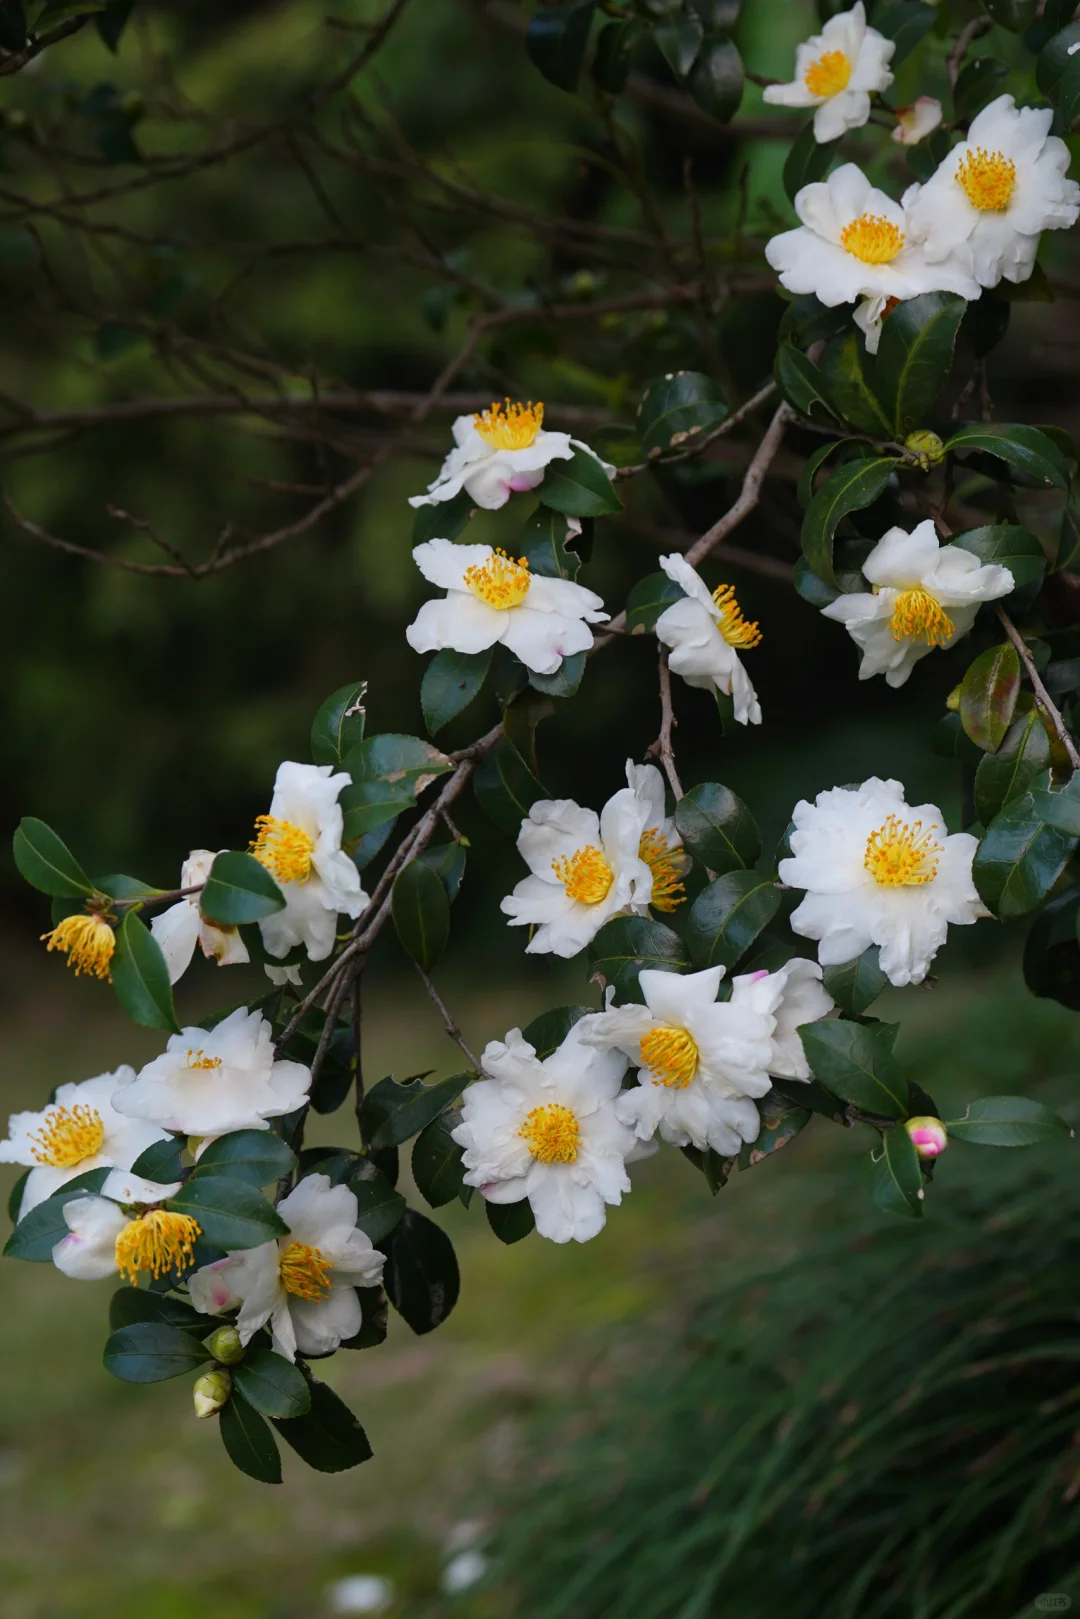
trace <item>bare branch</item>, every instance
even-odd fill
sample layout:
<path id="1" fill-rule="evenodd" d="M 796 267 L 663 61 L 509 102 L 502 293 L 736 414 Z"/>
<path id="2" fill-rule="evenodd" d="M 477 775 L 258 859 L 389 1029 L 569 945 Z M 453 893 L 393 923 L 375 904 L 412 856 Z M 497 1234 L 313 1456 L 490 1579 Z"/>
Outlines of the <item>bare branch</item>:
<path id="1" fill-rule="evenodd" d="M 662 719 L 659 737 L 648 751 L 650 755 L 658 756 L 676 799 L 681 799 L 684 795 L 675 762 L 672 739 L 672 731 L 677 722 L 674 717 L 667 647 L 661 645 L 658 663 Z"/>
<path id="2" fill-rule="evenodd" d="M 430 998 L 441 1016 L 446 1032 L 463 1053 L 474 1071 L 480 1073 L 480 1065 L 465 1040 L 460 1029 L 454 1020 L 429 975 L 418 963 L 414 963 Z"/>
<path id="3" fill-rule="evenodd" d="M 1029 648 L 1004 608 L 998 606 L 995 611 L 1009 639 L 1020 656 L 1039 702 L 1046 712 L 1075 770 L 1080 770 L 1080 752 L 1061 714 L 1044 685 L 1032 658 Z"/>

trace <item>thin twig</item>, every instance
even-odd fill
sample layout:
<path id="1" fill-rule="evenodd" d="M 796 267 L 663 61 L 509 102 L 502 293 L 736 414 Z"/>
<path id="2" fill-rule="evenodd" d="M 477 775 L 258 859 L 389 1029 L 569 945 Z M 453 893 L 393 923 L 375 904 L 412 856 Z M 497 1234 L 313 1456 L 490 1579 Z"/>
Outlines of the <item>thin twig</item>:
<path id="1" fill-rule="evenodd" d="M 352 1019 L 354 1054 L 355 1098 L 355 1111 L 361 1144 L 366 1145 L 362 1114 L 365 1095 L 365 1087 L 363 1071 L 362 1040 L 362 971 L 359 966 L 352 980 Z"/>
<path id="2" fill-rule="evenodd" d="M 1050 696 L 1036 668 L 1027 644 L 1004 609 L 999 605 L 995 611 L 1010 640 L 1021 658 L 1038 700 L 1049 716 L 1075 770 L 1080 770 L 1080 752 L 1060 712 Z"/>
<path id="3" fill-rule="evenodd" d="M 777 409 L 763 438 L 745 474 L 740 494 L 730 509 L 698 539 L 686 554 L 686 562 L 695 567 L 740 524 L 758 504 L 762 486 L 771 464 L 779 449 L 786 426 L 795 416 L 787 402 L 782 402 Z"/>
<path id="4" fill-rule="evenodd" d="M 983 15 L 974 18 L 961 30 L 953 47 L 948 56 L 946 65 L 950 86 L 955 90 L 964 56 L 972 43 L 992 28 L 993 24 L 991 17 Z"/>
<path id="5" fill-rule="evenodd" d="M 474 1071 L 479 1073 L 479 1063 L 466 1042 L 459 1027 L 454 1020 L 429 975 L 418 963 L 414 963 L 430 998 L 440 1013 L 446 1032 L 463 1053 Z"/>
<path id="6" fill-rule="evenodd" d="M 674 716 L 667 646 L 661 646 L 658 663 L 659 687 L 662 713 L 661 730 L 658 738 L 648 751 L 650 755 L 658 756 L 676 799 L 681 799 L 684 795 L 676 767 L 672 739 L 672 731 L 677 722 Z"/>

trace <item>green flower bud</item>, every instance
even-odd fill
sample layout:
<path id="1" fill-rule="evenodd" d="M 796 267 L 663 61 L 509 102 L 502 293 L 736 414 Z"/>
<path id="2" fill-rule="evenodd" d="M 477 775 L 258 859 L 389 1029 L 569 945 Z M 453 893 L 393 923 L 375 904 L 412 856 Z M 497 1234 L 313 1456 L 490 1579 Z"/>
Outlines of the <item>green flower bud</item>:
<path id="1" fill-rule="evenodd" d="M 904 441 L 904 448 L 915 457 L 922 470 L 926 471 L 943 460 L 946 452 L 944 443 L 939 435 L 929 430 L 918 430 L 909 434 Z"/>
<path id="2" fill-rule="evenodd" d="M 940 1119 L 930 1116 L 916 1116 L 905 1121 L 905 1128 L 914 1145 L 919 1157 L 930 1160 L 935 1159 L 945 1151 L 948 1144 L 947 1129 Z"/>
<path id="3" fill-rule="evenodd" d="M 232 1391 L 232 1379 L 230 1373 L 222 1367 L 203 1374 L 196 1381 L 193 1388 L 193 1402 L 197 1418 L 202 1419 L 215 1415 L 222 1409 L 229 1399 Z"/>
<path id="4" fill-rule="evenodd" d="M 216 1361 L 225 1365 L 231 1365 L 243 1360 L 245 1350 L 237 1330 L 233 1325 L 223 1325 L 217 1329 L 204 1341 L 207 1348 Z"/>

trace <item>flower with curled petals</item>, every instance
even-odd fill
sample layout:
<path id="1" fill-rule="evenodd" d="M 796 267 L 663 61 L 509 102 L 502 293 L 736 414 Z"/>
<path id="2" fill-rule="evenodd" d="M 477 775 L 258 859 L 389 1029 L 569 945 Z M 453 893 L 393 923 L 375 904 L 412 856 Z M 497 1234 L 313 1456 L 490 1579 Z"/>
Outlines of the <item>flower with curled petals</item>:
<path id="1" fill-rule="evenodd" d="M 835 1009 L 835 1002 L 824 987 L 822 969 L 819 963 L 795 956 L 782 967 L 774 971 L 761 970 L 736 977 L 732 982 L 731 1004 L 762 1012 L 772 1020 L 768 1073 L 779 1078 L 808 1081 L 812 1076 L 797 1029 L 802 1025 L 822 1019 Z"/>
<path id="2" fill-rule="evenodd" d="M 685 592 L 684 598 L 667 607 L 656 621 L 656 635 L 669 649 L 669 667 L 690 685 L 732 697 L 735 719 L 739 724 L 761 723 L 761 707 L 738 653 L 756 647 L 762 638 L 757 624 L 745 621 L 730 585 L 722 585 L 712 594 L 696 570 L 680 555 L 676 553 L 660 558 L 664 573 Z"/>
<path id="3" fill-rule="evenodd" d="M 927 96 L 920 96 L 909 106 L 896 109 L 896 126 L 891 133 L 892 140 L 900 145 L 911 146 L 917 145 L 941 125 L 943 114 L 942 104 L 934 98 Z"/>
<path id="4" fill-rule="evenodd" d="M 832 15 L 819 33 L 797 46 L 795 77 L 792 83 L 766 86 L 763 96 L 765 103 L 798 108 L 814 108 L 814 137 L 819 144 L 835 140 L 847 131 L 866 124 L 870 115 L 872 93 L 885 90 L 894 80 L 889 66 L 896 43 L 868 25 L 862 0 L 850 10 Z"/>

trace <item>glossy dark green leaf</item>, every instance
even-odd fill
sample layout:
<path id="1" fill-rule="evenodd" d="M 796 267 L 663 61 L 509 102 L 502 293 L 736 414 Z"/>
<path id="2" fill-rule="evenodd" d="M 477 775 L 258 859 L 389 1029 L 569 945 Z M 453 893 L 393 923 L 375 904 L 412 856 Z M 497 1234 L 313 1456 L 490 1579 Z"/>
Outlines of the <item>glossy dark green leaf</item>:
<path id="1" fill-rule="evenodd" d="M 366 738 L 348 751 L 342 765 L 351 775 L 355 784 L 378 781 L 394 786 L 406 785 L 412 794 L 418 795 L 437 778 L 453 768 L 452 761 L 432 744 L 419 738 L 391 732 Z"/>
<path id="2" fill-rule="evenodd" d="M 923 1214 L 923 1181 L 917 1152 L 906 1130 L 898 1124 L 885 1132 L 882 1144 L 872 1163 L 871 1176 L 872 1195 L 876 1204 L 885 1211 L 913 1218 L 921 1218 Z"/>
<path id="3" fill-rule="evenodd" d="M 991 101 L 1001 93 L 1008 76 L 1006 64 L 994 57 L 981 57 L 967 62 L 958 75 L 953 94 L 953 101 L 957 122 L 967 123 Z"/>
<path id="4" fill-rule="evenodd" d="M 206 1316 L 198 1312 L 183 1299 L 152 1291 L 145 1287 L 121 1287 L 111 1298 L 109 1308 L 109 1326 L 112 1331 L 141 1322 L 154 1322 L 197 1335 L 201 1339 L 207 1336 L 212 1327 Z"/>
<path id="5" fill-rule="evenodd" d="M 890 64 L 893 71 L 922 41 L 933 27 L 938 14 L 934 6 L 922 3 L 918 0 L 891 0 L 891 3 L 877 6 L 872 23 L 878 32 L 894 41 L 895 47 Z"/>
<path id="6" fill-rule="evenodd" d="M 543 7 L 533 15 L 526 31 L 525 42 L 528 55 L 545 78 L 561 89 L 572 92 L 576 89 L 587 45 L 595 8 L 595 0 L 578 0 L 578 3 Z"/>
<path id="7" fill-rule="evenodd" d="M 619 94 L 624 90 L 629 77 L 634 51 L 644 32 L 643 24 L 638 18 L 625 21 L 613 21 L 606 24 L 599 32 L 591 71 L 594 82 L 603 90 L 611 94 Z"/>
<path id="8" fill-rule="evenodd" d="M 744 1144 L 738 1155 L 737 1161 L 741 1170 L 753 1167 L 784 1147 L 811 1122 L 812 1111 L 793 1103 L 788 1096 L 774 1089 L 755 1101 L 761 1121 L 759 1134 L 754 1142 Z"/>
<path id="9" fill-rule="evenodd" d="M 154 1143 L 135 1159 L 130 1172 L 143 1178 L 163 1184 L 168 1184 L 180 1178 L 182 1166 L 182 1156 L 186 1143 L 186 1138 L 171 1136 L 165 1140 Z"/>
<path id="10" fill-rule="evenodd" d="M 685 594 L 680 586 L 661 571 L 649 575 L 637 582 L 632 588 L 627 598 L 626 609 L 626 629 L 628 634 L 637 635 L 653 632 L 658 618 L 675 602 L 684 599 Z"/>
<path id="11" fill-rule="evenodd" d="M 116 53 L 122 36 L 135 7 L 136 0 L 110 0 L 103 11 L 99 12 L 95 19 L 97 30 L 102 41 L 111 52 Z"/>
<path id="12" fill-rule="evenodd" d="M 1063 1119 L 1054 1111 L 1032 1098 L 1017 1096 L 986 1097 L 971 1103 L 963 1119 L 946 1122 L 949 1136 L 970 1143 L 1003 1147 L 1020 1147 L 1032 1145 L 1056 1137 L 1067 1137 L 1073 1133 Z"/>
<path id="13" fill-rule="evenodd" d="M 705 782 L 693 787 L 675 806 L 675 823 L 688 852 L 716 875 L 753 866 L 761 852 L 761 836 L 756 821 L 743 801 L 722 784 Z"/>
<path id="14" fill-rule="evenodd" d="M 802 550 L 811 570 L 830 585 L 835 583 L 833 546 L 836 530 L 841 520 L 851 512 L 869 507 L 883 492 L 896 463 L 894 458 L 870 458 L 846 463 L 833 473 L 812 498 L 804 518 L 802 530 Z"/>
<path id="15" fill-rule="evenodd" d="M 107 1168 L 87 1172 L 66 1183 L 60 1190 L 28 1212 L 18 1223 L 8 1239 L 3 1251 L 4 1256 L 35 1262 L 51 1262 L 53 1250 L 58 1243 L 69 1235 L 70 1230 L 63 1215 L 64 1206 L 78 1197 L 80 1192 L 98 1193 L 109 1173 Z"/>
<path id="16" fill-rule="evenodd" d="M 1052 828 L 1069 838 L 1080 838 L 1080 772 L 1072 776 L 1064 788 L 1055 792 L 1042 787 L 1035 789 L 1033 795 L 1035 812 Z"/>
<path id="17" fill-rule="evenodd" d="M 128 910 L 116 930 L 116 949 L 111 963 L 113 987 L 123 1009 L 133 1021 L 143 1026 L 177 1032 L 178 1028 L 168 970 L 161 949 L 149 929 L 133 911 Z"/>
<path id="18" fill-rule="evenodd" d="M 370 1158 L 362 1158 L 348 1176 L 348 1183 L 357 1198 L 358 1208 L 357 1227 L 366 1233 L 373 1243 L 380 1244 L 397 1225 L 405 1212 L 406 1204 L 404 1197 L 396 1190 L 390 1178 Z"/>
<path id="19" fill-rule="evenodd" d="M 946 447 L 949 451 L 972 450 L 988 452 L 1005 463 L 1014 475 L 1014 481 L 1021 481 L 1027 487 L 1069 489 L 1069 467 L 1059 448 L 1046 434 L 1036 427 L 1020 423 L 967 423 L 948 439 Z"/>
<path id="20" fill-rule="evenodd" d="M 267 870 L 252 854 L 238 851 L 225 851 L 217 855 L 198 902 L 203 915 L 225 927 L 253 922 L 285 908 L 285 899 L 277 884 Z"/>
<path id="21" fill-rule="evenodd" d="M 798 1031 L 807 1060 L 816 1079 L 830 1092 L 870 1116 L 897 1119 L 905 1115 L 908 1102 L 908 1084 L 900 1073 L 892 1050 L 896 1027 L 882 1024 L 861 1024 L 845 1020 L 826 1019 L 801 1026 Z"/>
<path id="22" fill-rule="evenodd" d="M 704 38 L 704 25 L 695 12 L 672 10 L 666 19 L 654 26 L 652 33 L 655 43 L 675 76 L 680 79 L 684 79 L 693 65 Z"/>
<path id="23" fill-rule="evenodd" d="M 699 967 L 722 965 L 730 970 L 772 920 L 779 908 L 781 896 L 775 880 L 753 871 L 733 870 L 711 882 L 696 899 L 690 909 L 686 930 L 687 941 L 692 958 Z"/>
<path id="24" fill-rule="evenodd" d="M 1048 40 L 1036 60 L 1036 81 L 1041 91 L 1058 110 L 1062 126 L 1068 131 L 1080 110 L 1080 44 L 1080 19 L 1069 22 Z"/>
<path id="25" fill-rule="evenodd" d="M 984 752 L 993 753 L 999 747 L 1012 722 L 1020 690 L 1021 670 L 1019 656 L 1011 642 L 1006 642 L 981 653 L 967 669 L 960 684 L 958 713 L 965 732 Z"/>
<path id="26" fill-rule="evenodd" d="M 452 1139 L 451 1131 L 460 1118 L 453 1114 L 444 1114 L 427 1125 L 418 1135 L 414 1144 L 411 1161 L 413 1177 L 419 1191 L 429 1205 L 434 1208 L 441 1207 L 459 1197 L 462 1191 L 464 1170 L 462 1162 L 463 1149 Z"/>
<path id="27" fill-rule="evenodd" d="M 687 87 L 694 102 L 712 117 L 722 124 L 729 123 L 740 108 L 745 84 L 743 63 L 738 49 L 726 32 L 707 33 L 688 78 Z"/>
<path id="28" fill-rule="evenodd" d="M 527 563 L 532 573 L 540 576 L 575 579 L 583 558 L 577 548 L 584 536 L 570 526 L 571 520 L 561 513 L 541 504 L 523 526 L 517 549 Z"/>
<path id="29" fill-rule="evenodd" d="M 355 1289 L 361 1305 L 362 1323 L 359 1331 L 353 1338 L 342 1341 L 342 1348 L 360 1350 L 378 1346 L 386 1341 L 388 1333 L 388 1304 L 384 1290 L 380 1286 Z"/>
<path id="30" fill-rule="evenodd" d="M 808 184 L 823 180 L 831 167 L 840 144 L 840 139 L 822 143 L 817 142 L 814 134 L 813 123 L 808 122 L 793 143 L 784 164 L 783 173 L 783 183 L 786 194 L 793 201 L 800 190 Z"/>
<path id="31" fill-rule="evenodd" d="M 977 358 L 986 358 L 1007 335 L 1011 314 L 1011 303 L 1007 300 L 984 291 L 981 297 L 968 305 L 962 324 L 962 333 L 973 349 Z"/>
<path id="32" fill-rule="evenodd" d="M 169 1208 L 189 1215 L 197 1221 L 203 1238 L 211 1245 L 230 1251 L 255 1247 L 288 1233 L 288 1228 L 269 1201 L 257 1187 L 226 1173 L 193 1176 L 168 1203 Z"/>
<path id="33" fill-rule="evenodd" d="M 888 978 L 880 967 L 878 947 L 872 946 L 847 963 L 824 967 L 823 972 L 824 986 L 842 1012 L 850 1018 L 860 1017 L 887 986 Z"/>
<path id="34" fill-rule="evenodd" d="M 372 1451 L 364 1430 L 354 1415 L 337 1394 L 326 1385 L 313 1379 L 310 1386 L 310 1409 L 304 1415 L 285 1419 L 272 1419 L 277 1432 L 309 1466 L 320 1472 L 333 1473 L 345 1471 L 371 1458 Z"/>
<path id="35" fill-rule="evenodd" d="M 547 791 L 533 773 L 517 749 L 504 737 L 482 758 L 473 776 L 474 792 L 480 805 L 495 825 L 515 839 L 532 804 L 548 797 Z"/>
<path id="36" fill-rule="evenodd" d="M 13 854 L 16 866 L 25 880 L 40 891 L 49 895 L 70 898 L 82 898 L 93 893 L 93 885 L 64 843 L 43 821 L 32 817 L 23 817 L 13 836 Z"/>
<path id="37" fill-rule="evenodd" d="M 831 403 L 823 374 L 818 366 L 809 356 L 788 341 L 778 346 L 774 370 L 777 386 L 783 398 L 800 414 L 820 422 L 824 422 L 839 415 Z M 827 445 L 821 447 L 827 455 L 834 446 Z M 819 413 L 814 417 L 815 407 Z M 815 453 L 822 459 L 820 452 Z"/>
<path id="38" fill-rule="evenodd" d="M 842 1125 L 847 1125 L 846 1103 L 834 1096 L 816 1081 L 798 1081 L 773 1078 L 772 1082 L 773 1090 L 781 1094 L 794 1105 L 818 1114 Z"/>
<path id="39" fill-rule="evenodd" d="M 556 459 L 549 463 L 542 483 L 536 491 L 542 505 L 564 515 L 583 519 L 606 515 L 622 510 L 622 503 L 601 462 L 587 450 L 576 448 L 571 459 Z"/>
<path id="40" fill-rule="evenodd" d="M 1034 995 L 1054 1000 L 1074 1011 L 1080 1011 L 1080 941 L 1078 937 L 1078 918 L 1080 914 L 1080 888 L 1073 887 L 1049 902 L 1034 919 L 1024 946 L 1023 967 L 1025 983 Z"/>
<path id="41" fill-rule="evenodd" d="M 484 1206 L 489 1227 L 498 1240 L 507 1245 L 512 1245 L 524 1239 L 535 1229 L 535 1219 L 530 1203 L 524 1198 L 517 1202 L 502 1205 L 484 1200 Z"/>
<path id="42" fill-rule="evenodd" d="M 874 389 L 893 421 L 896 436 L 902 437 L 912 430 L 927 426 L 927 418 L 951 371 L 958 329 L 967 307 L 965 300 L 950 292 L 930 292 L 900 303 L 883 323 L 879 350 L 873 370 Z"/>
<path id="43" fill-rule="evenodd" d="M 446 888 L 447 896 L 451 903 L 457 898 L 465 872 L 467 856 L 466 847 L 457 841 L 435 845 L 431 845 L 416 858 L 436 873 Z"/>
<path id="44" fill-rule="evenodd" d="M 449 1314 L 457 1301 L 460 1284 L 458 1265 L 452 1244 L 444 1232 L 427 1217 L 413 1210 L 406 1210 L 399 1225 L 381 1245 L 386 1255 L 384 1283 L 389 1300 L 416 1334 L 423 1334 L 436 1328 Z"/>
<path id="45" fill-rule="evenodd" d="M 600 929 L 588 947 L 590 978 L 604 988 L 613 986 L 617 1002 L 640 1001 L 642 997 L 638 983 L 639 972 L 644 969 L 683 972 L 689 967 L 689 959 L 683 942 L 673 930 L 647 917 L 630 915 L 613 918 Z"/>
<path id="46" fill-rule="evenodd" d="M 338 798 L 343 812 L 343 848 L 350 853 L 358 852 L 363 840 L 370 836 L 376 836 L 385 828 L 391 826 L 396 817 L 414 803 L 415 795 L 411 784 L 406 780 L 389 781 L 377 779 L 362 781 L 344 789 Z"/>
<path id="47" fill-rule="evenodd" d="M 825 347 L 819 363 L 834 406 L 853 427 L 874 437 L 890 439 L 894 436 L 891 415 L 881 403 L 871 383 L 875 362 L 866 352 L 861 336 L 855 328 L 850 327 Z"/>
<path id="48" fill-rule="evenodd" d="M 719 386 L 707 375 L 689 371 L 670 373 L 651 382 L 645 390 L 637 412 L 637 421 L 645 454 L 651 459 L 670 451 L 683 448 L 696 437 L 721 424 L 729 414 L 729 407 Z"/>
<path id="49" fill-rule="evenodd" d="M 331 765 L 338 769 L 351 749 L 363 740 L 366 717 L 364 702 L 368 682 L 362 680 L 351 682 L 332 693 L 320 706 L 312 725 L 310 743 L 313 762 L 319 765 Z"/>
<path id="50" fill-rule="evenodd" d="M 1048 895 L 1076 844 L 1076 839 L 1049 827 L 1037 810 L 1033 794 L 1028 792 L 1016 798 L 1003 809 L 986 830 L 973 861 L 973 878 L 979 894 L 989 909 L 1002 920 L 1009 920 L 1033 910 Z"/>
<path id="51" fill-rule="evenodd" d="M 1036 778 L 1050 766 L 1050 745 L 1046 730 L 1037 710 L 1033 708 L 1025 715 L 1014 719 L 996 753 L 983 755 L 975 775 L 974 796 L 976 816 L 987 827 L 1005 805 L 1028 790 Z"/>
<path id="52" fill-rule="evenodd" d="M 364 1137 L 369 1146 L 375 1149 L 404 1144 L 452 1104 L 462 1092 L 470 1076 L 461 1074 L 428 1086 L 419 1079 L 412 1079 L 400 1084 L 390 1077 L 384 1079 L 370 1089 L 364 1099 L 362 1114 Z"/>
<path id="53" fill-rule="evenodd" d="M 279 1484 L 282 1480 L 280 1455 L 271 1429 L 261 1416 L 242 1398 L 233 1398 L 220 1410 L 219 1421 L 221 1438 L 229 1458 L 238 1469 L 259 1482 Z"/>
<path id="54" fill-rule="evenodd" d="M 583 1005 L 571 1004 L 550 1009 L 531 1021 L 522 1031 L 524 1040 L 533 1047 L 539 1060 L 543 1061 L 561 1045 L 571 1029 L 581 1018 L 589 1013 L 591 1009 Z"/>
<path id="55" fill-rule="evenodd" d="M 714 1197 L 726 1184 L 735 1164 L 734 1158 L 725 1158 L 711 1149 L 701 1150 L 688 1145 L 680 1149 L 684 1157 L 702 1173 L 706 1180 L 710 1191 Z"/>
<path id="56" fill-rule="evenodd" d="M 830 307 L 823 304 L 812 294 L 789 296 L 778 332 L 778 342 L 793 341 L 796 346 L 805 351 L 815 343 L 828 341 L 848 329 L 851 318 L 850 305 Z"/>
<path id="57" fill-rule="evenodd" d="M 281 1418 L 299 1417 L 310 1409 L 311 1399 L 308 1383 L 297 1366 L 270 1350 L 249 1348 L 245 1358 L 231 1369 L 235 1388 L 251 1407 L 265 1416 Z"/>
<path id="58" fill-rule="evenodd" d="M 8 1195 L 7 1204 L 7 1210 L 10 1221 L 14 1226 L 18 1220 L 30 1171 L 26 1169 L 12 1185 Z"/>
<path id="59" fill-rule="evenodd" d="M 437 502 L 416 508 L 414 517 L 411 544 L 415 547 L 434 538 L 454 539 L 466 528 L 474 507 L 473 498 L 463 489 L 450 500 Z"/>
<path id="60" fill-rule="evenodd" d="M 438 651 L 425 670 L 421 685 L 421 703 L 427 730 L 433 735 L 466 709 L 480 692 L 491 664 L 493 647 L 481 652 L 469 654 L 446 649 Z"/>
<path id="61" fill-rule="evenodd" d="M 550 675 L 541 675 L 533 671 L 529 671 L 529 682 L 534 689 L 544 694 L 555 698 L 564 699 L 574 695 L 579 688 L 587 666 L 587 654 L 584 651 L 564 656 L 557 671 Z"/>
<path id="62" fill-rule="evenodd" d="M 271 1131 L 249 1129 L 220 1135 L 204 1149 L 192 1173 L 193 1178 L 220 1175 L 236 1178 L 256 1187 L 262 1187 L 278 1180 L 296 1167 L 296 1156 L 288 1145 Z"/>
<path id="63" fill-rule="evenodd" d="M 799 557 L 794 566 L 793 584 L 797 594 L 812 606 L 819 610 L 835 601 L 841 593 L 838 589 L 825 583 L 808 565 L 804 557 Z"/>
<path id="64" fill-rule="evenodd" d="M 975 555 L 985 564 L 994 563 L 1008 567 L 1012 573 L 1016 592 L 1041 582 L 1046 566 L 1045 554 L 1037 537 L 1028 530 L 1018 525 L 994 524 L 970 530 L 954 535 L 950 543 Z"/>
<path id="65" fill-rule="evenodd" d="M 105 1369 L 120 1380 L 132 1383 L 148 1383 L 162 1381 L 194 1370 L 211 1358 L 206 1348 L 189 1333 L 179 1328 L 160 1321 L 138 1321 L 113 1331 L 106 1344 L 103 1358 Z"/>
<path id="66" fill-rule="evenodd" d="M 398 874 L 392 888 L 392 915 L 398 936 L 407 953 L 425 971 L 429 971 L 437 964 L 448 942 L 450 925 L 450 903 L 445 885 L 436 872 L 420 861 L 410 861 Z"/>

